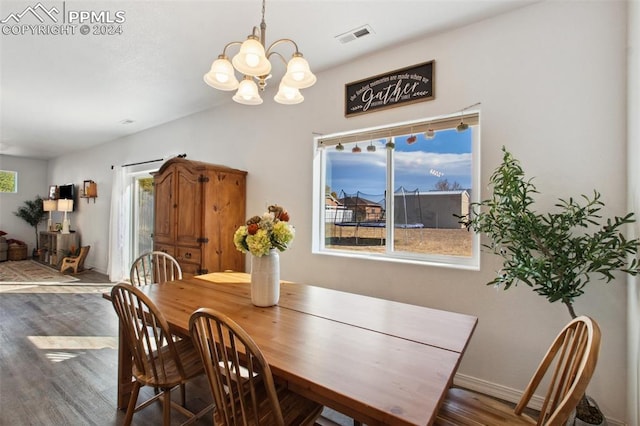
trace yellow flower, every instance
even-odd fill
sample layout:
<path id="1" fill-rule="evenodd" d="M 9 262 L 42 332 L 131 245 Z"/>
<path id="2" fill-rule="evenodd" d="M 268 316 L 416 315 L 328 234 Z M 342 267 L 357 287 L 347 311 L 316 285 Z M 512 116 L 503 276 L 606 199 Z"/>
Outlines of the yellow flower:
<path id="1" fill-rule="evenodd" d="M 271 241 L 269 235 L 266 230 L 260 229 L 253 235 L 247 235 L 246 242 L 250 252 L 254 255 L 259 257 L 268 254 L 271 248 Z"/>
<path id="2" fill-rule="evenodd" d="M 243 225 L 238 228 L 235 232 L 233 238 L 234 244 L 238 250 L 244 253 L 248 252 L 248 248 L 245 241 L 247 234 L 247 226 Z"/>
<path id="3" fill-rule="evenodd" d="M 244 253 L 250 252 L 253 255 L 259 257 L 268 254 L 271 249 L 277 249 L 284 252 L 289 246 L 293 240 L 295 235 L 295 229 L 288 222 L 289 216 L 287 212 L 282 208 L 278 206 L 270 206 L 269 211 L 260 216 L 254 216 L 248 220 L 246 224 L 239 227 L 235 232 L 233 238 L 236 249 Z M 253 227 L 249 233 L 249 226 Z M 286 218 L 286 220 L 279 219 L 281 217 Z M 253 232 L 257 227 L 257 232 Z"/>
<path id="4" fill-rule="evenodd" d="M 294 229 L 286 222 L 280 221 L 275 223 L 273 227 L 273 237 L 279 245 L 286 247 L 291 243 L 294 237 Z"/>

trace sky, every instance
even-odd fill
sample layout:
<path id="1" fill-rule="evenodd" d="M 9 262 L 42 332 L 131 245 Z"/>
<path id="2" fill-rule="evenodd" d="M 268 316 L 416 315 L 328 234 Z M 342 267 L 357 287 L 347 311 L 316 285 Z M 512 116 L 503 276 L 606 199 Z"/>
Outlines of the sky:
<path id="1" fill-rule="evenodd" d="M 467 131 L 458 132 L 454 129 L 437 131 L 435 138 L 429 140 L 422 134 L 416 134 L 416 141 L 408 145 L 407 140 L 411 135 L 396 137 L 396 144 L 394 152 L 394 190 L 404 187 L 408 192 L 417 189 L 421 192 L 433 191 L 438 180 L 447 179 L 450 184 L 457 182 L 464 189 L 471 188 L 472 160 L 471 156 L 472 146 L 472 126 Z M 363 152 L 357 153 L 350 152 L 356 143 L 344 144 L 345 149 L 341 152 L 327 147 L 327 185 L 341 198 L 341 193 L 354 194 L 358 191 L 374 197 L 370 199 L 374 202 L 377 195 L 384 196 L 386 184 L 386 160 L 387 150 L 383 147 L 386 141 L 382 139 L 358 144 Z M 375 152 L 368 152 L 366 147 L 371 144 L 377 147 Z"/>

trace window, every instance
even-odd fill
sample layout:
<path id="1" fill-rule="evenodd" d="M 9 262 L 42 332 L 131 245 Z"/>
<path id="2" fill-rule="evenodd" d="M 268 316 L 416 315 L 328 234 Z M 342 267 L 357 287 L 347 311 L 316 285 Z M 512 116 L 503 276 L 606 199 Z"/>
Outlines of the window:
<path id="1" fill-rule="evenodd" d="M 13 171 L 0 170 L 0 193 L 17 193 L 17 172 Z"/>
<path id="2" fill-rule="evenodd" d="M 133 197 L 131 211 L 132 209 L 132 222 L 130 227 L 132 234 L 132 245 L 130 264 L 139 256 L 146 252 L 153 250 L 154 212 L 154 178 L 147 172 L 141 173 L 137 173 L 132 176 L 132 189 Z"/>
<path id="3" fill-rule="evenodd" d="M 315 138 L 316 154 L 314 161 L 314 221 L 313 252 L 317 253 L 384 260 L 473 268 L 479 268 L 479 237 L 459 223 L 459 217 L 468 214 L 470 203 L 479 201 L 479 153 L 480 133 L 479 112 L 475 111 L 341 134 L 328 135 Z"/>

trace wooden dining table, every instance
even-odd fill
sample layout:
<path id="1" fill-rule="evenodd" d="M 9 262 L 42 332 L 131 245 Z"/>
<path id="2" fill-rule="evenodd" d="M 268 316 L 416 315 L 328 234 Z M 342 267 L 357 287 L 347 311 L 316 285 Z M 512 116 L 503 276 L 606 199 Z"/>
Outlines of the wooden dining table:
<path id="1" fill-rule="evenodd" d="M 292 282 L 281 281 L 281 294 L 278 304 L 272 307 L 256 307 L 250 301 L 250 274 L 227 272 L 208 274 L 161 284 L 148 285 L 140 287 L 157 306 L 168 322 L 173 333 L 187 337 L 189 318 L 196 309 L 203 307 L 213 308 L 229 316 L 251 335 L 263 352 L 276 378 L 294 391 L 368 425 L 427 425 L 431 424 L 457 369 L 477 323 L 477 318 L 469 315 L 424 307 Z M 131 356 L 120 332 L 118 364 L 118 408 L 126 408 L 131 388 Z"/>

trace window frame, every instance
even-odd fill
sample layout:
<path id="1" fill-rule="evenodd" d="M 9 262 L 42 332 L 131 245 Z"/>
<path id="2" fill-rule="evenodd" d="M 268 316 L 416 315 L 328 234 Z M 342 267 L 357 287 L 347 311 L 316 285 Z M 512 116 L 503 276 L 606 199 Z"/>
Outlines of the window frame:
<path id="1" fill-rule="evenodd" d="M 18 192 L 18 171 L 0 169 L 0 173 L 6 173 L 13 174 L 14 178 L 13 177 L 14 182 L 14 186 L 13 191 L 0 191 L 1 194 L 17 194 Z"/>
<path id="2" fill-rule="evenodd" d="M 313 179 L 312 244 L 312 254 L 335 256 L 358 259 L 364 259 L 408 264 L 425 265 L 461 269 L 480 270 L 480 236 L 472 231 L 471 256 L 459 256 L 391 251 L 395 230 L 394 226 L 385 226 L 386 240 L 384 253 L 353 251 L 325 247 L 326 226 L 325 217 L 326 177 L 326 150 L 331 149 L 339 143 L 344 144 L 369 139 L 377 139 L 391 135 L 396 136 L 409 133 L 422 133 L 429 127 L 434 127 L 434 123 L 439 123 L 437 130 L 452 129 L 462 121 L 471 121 L 470 127 L 473 131 L 471 143 L 471 184 L 470 203 L 480 203 L 480 170 L 481 119 L 479 110 L 471 110 L 460 113 L 425 118 L 416 120 L 318 136 L 314 137 Z M 393 194 L 394 184 L 393 180 L 394 170 L 393 165 L 394 149 L 386 157 L 386 191 Z M 393 212 L 392 204 L 395 197 L 386 197 L 386 212 Z"/>

